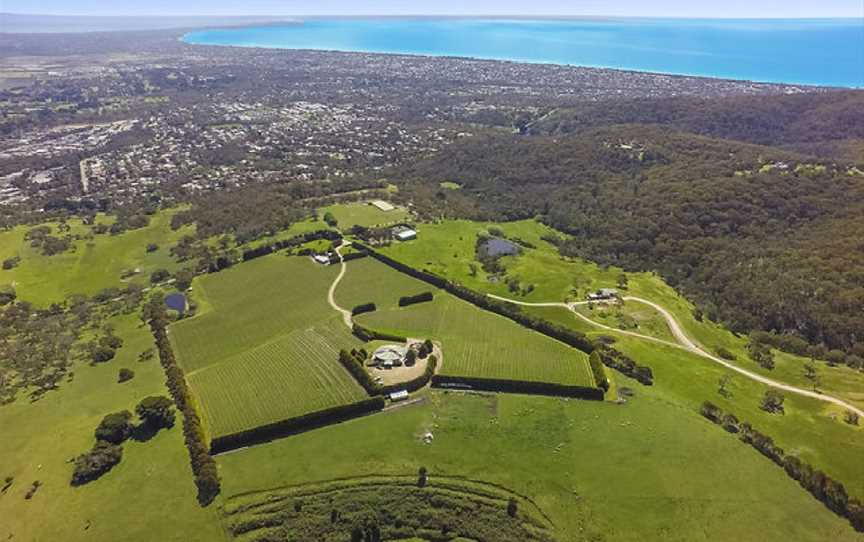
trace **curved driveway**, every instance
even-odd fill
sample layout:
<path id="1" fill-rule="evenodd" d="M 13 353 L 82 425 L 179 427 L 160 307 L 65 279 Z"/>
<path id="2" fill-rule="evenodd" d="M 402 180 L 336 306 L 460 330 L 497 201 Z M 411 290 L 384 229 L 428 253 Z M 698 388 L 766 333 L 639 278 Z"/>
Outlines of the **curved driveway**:
<path id="1" fill-rule="evenodd" d="M 678 322 L 670 312 L 661 306 L 649 300 L 631 296 L 623 297 L 624 300 L 634 301 L 648 305 L 655 309 L 665 318 L 672 333 L 678 342 L 675 343 L 635 332 L 617 329 L 594 321 L 575 310 L 575 306 L 588 304 L 588 301 L 571 303 L 528 303 L 490 294 L 486 294 L 490 297 L 502 301 L 524 306 L 549 307 L 563 307 L 573 311 L 575 315 L 593 326 L 615 332 L 683 349 L 717 363 L 750 379 L 774 388 L 838 405 L 864 417 L 864 411 L 839 398 L 818 392 L 797 387 L 771 379 L 733 364 L 706 351 L 688 337 Z"/>

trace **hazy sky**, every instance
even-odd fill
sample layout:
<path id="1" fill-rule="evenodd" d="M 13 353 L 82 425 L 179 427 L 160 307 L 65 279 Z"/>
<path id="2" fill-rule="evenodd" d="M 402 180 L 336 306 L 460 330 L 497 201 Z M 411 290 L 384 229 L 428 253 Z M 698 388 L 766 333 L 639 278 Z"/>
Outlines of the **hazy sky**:
<path id="1" fill-rule="evenodd" d="M 585 15 L 696 17 L 767 17 L 786 18 L 809 17 L 864 17 L 864 0 L 563 0 L 444 0 L 426 1 L 393 0 L 375 1 L 351 0 L 155 0 L 0 0 L 0 12 L 75 15 L 296 15 L 310 14 L 333 15 L 404 14 L 420 14 Z"/>

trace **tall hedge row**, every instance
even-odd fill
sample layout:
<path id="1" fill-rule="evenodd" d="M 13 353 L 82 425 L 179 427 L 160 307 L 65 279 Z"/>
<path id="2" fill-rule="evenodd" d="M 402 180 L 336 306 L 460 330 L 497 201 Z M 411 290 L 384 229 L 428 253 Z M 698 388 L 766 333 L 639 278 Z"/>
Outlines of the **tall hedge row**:
<path id="1" fill-rule="evenodd" d="M 645 385 L 653 385 L 653 372 L 650 367 L 639 365 L 632 359 L 621 352 L 615 349 L 605 345 L 598 345 L 595 351 L 604 365 L 617 370 Z"/>
<path id="2" fill-rule="evenodd" d="M 484 294 L 477 292 L 427 271 L 418 270 L 390 258 L 358 242 L 352 244 L 359 250 L 366 252 L 372 257 L 393 268 L 408 275 L 442 289 L 457 297 L 483 309 L 491 311 L 508 318 L 524 326 L 556 339 L 578 349 L 590 354 L 594 349 L 594 345 L 584 334 L 523 313 L 517 305 L 496 300 Z"/>
<path id="3" fill-rule="evenodd" d="M 501 379 L 470 377 L 435 375 L 432 379 L 433 387 L 466 389 L 486 391 L 516 393 L 598 400 L 604 400 L 604 391 L 599 388 L 559 384 L 546 382 L 536 382 Z"/>
<path id="4" fill-rule="evenodd" d="M 204 506 L 212 502 L 220 491 L 220 482 L 216 464 L 209 452 L 203 428 L 195 406 L 194 399 L 185 379 L 183 371 L 176 362 L 166 330 L 167 314 L 163 307 L 161 313 L 155 314 L 149 323 L 158 348 L 160 360 L 166 375 L 166 384 L 178 409 L 182 413 L 184 440 L 190 456 L 190 462 L 198 492 L 198 501 Z"/>
<path id="5" fill-rule="evenodd" d="M 864 505 L 860 500 L 850 497 L 842 483 L 833 479 L 820 470 L 816 469 L 796 456 L 785 454 L 784 450 L 775 444 L 772 438 L 754 429 L 749 423 L 741 422 L 712 403 L 705 401 L 701 408 L 701 414 L 714 423 L 723 426 L 729 433 L 737 433 L 741 441 L 750 445 L 783 469 L 792 478 L 828 508 L 837 514 L 848 519 L 857 531 L 864 532 Z"/>
<path id="6" fill-rule="evenodd" d="M 424 302 L 429 302 L 433 300 L 433 295 L 431 291 L 427 291 L 416 295 L 410 296 L 403 296 L 399 298 L 398 305 L 402 307 Z"/>
<path id="7" fill-rule="evenodd" d="M 299 246 L 305 243 L 317 240 L 325 240 L 336 241 L 342 239 L 341 235 L 337 232 L 330 230 L 318 230 L 309 232 L 247 250 L 242 253 L 242 259 L 244 262 L 267 255 L 282 249 Z"/>
<path id="8" fill-rule="evenodd" d="M 215 454 L 264 442 L 357 417 L 382 409 L 386 405 L 383 397 L 377 396 L 349 404 L 330 408 L 290 418 L 269 424 L 215 438 L 211 444 L 211 453 Z"/>
<path id="9" fill-rule="evenodd" d="M 364 252 L 352 252 L 347 254 L 342 255 L 342 261 L 346 262 L 349 261 L 366 257 L 369 255 Z"/>
<path id="10" fill-rule="evenodd" d="M 370 396 L 379 395 L 381 394 L 379 385 L 375 383 L 363 365 L 363 360 L 356 357 L 343 348 L 339 353 L 339 362 L 354 378 L 358 383 Z"/>
<path id="11" fill-rule="evenodd" d="M 596 384 L 599 387 L 606 391 L 609 389 L 609 383 L 599 351 L 596 350 L 589 355 L 589 365 Z"/>
<path id="12" fill-rule="evenodd" d="M 355 322 L 352 327 L 352 332 L 356 337 L 365 342 L 376 340 L 390 341 L 403 343 L 407 341 L 406 337 L 394 334 L 384 333 L 367 328 Z"/>

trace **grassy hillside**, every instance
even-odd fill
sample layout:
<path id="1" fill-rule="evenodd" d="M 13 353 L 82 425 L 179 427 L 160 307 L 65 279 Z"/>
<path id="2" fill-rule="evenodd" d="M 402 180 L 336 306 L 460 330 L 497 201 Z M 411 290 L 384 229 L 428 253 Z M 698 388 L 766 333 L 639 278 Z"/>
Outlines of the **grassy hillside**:
<path id="1" fill-rule="evenodd" d="M 850 527 L 805 493 L 778 468 L 751 449 L 652 388 L 639 388 L 634 399 L 624 405 L 508 395 L 467 395 L 434 391 L 426 404 L 348 422 L 218 458 L 227 496 L 262 489 L 368 475 L 411 475 L 424 465 L 433 483 L 439 475 L 485 481 L 530 497 L 553 522 L 558 540 L 751 540 L 782 541 L 861 540 Z M 429 430 L 435 439 L 426 445 L 421 438 Z"/>
<path id="2" fill-rule="evenodd" d="M 196 492 L 180 425 L 161 431 L 148 442 L 125 442 L 122 462 L 100 479 L 79 487 L 70 486 L 73 465 L 68 460 L 89 450 L 94 442 L 94 430 L 106 414 L 126 409 L 132 410 L 142 398 L 152 395 L 168 395 L 164 383 L 164 373 L 157 359 L 137 361 L 140 353 L 154 346 L 150 330 L 133 314 L 107 320 L 125 343 L 111 362 L 97 366 L 80 365 L 74 368 L 74 380 L 47 394 L 37 403 L 29 403 L 24 398 L 0 408 L 0 426 L 4 435 L 0 440 L 0 478 L 15 477 L 12 486 L 0 496 L 0 538 L 12 540 L 64 540 L 73 541 L 162 540 L 214 542 L 224 539 L 215 507 L 201 509 L 195 499 Z M 122 384 L 117 383 L 118 370 L 122 367 L 135 370 L 135 378 Z M 30 501 L 23 498 L 29 487 L 36 479 L 43 483 Z"/>

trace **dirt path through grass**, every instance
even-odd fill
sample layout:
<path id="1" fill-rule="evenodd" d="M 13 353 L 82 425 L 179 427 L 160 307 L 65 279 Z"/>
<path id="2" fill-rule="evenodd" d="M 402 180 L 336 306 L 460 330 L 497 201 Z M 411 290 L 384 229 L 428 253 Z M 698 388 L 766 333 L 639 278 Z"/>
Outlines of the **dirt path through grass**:
<path id="1" fill-rule="evenodd" d="M 341 268 L 339 273 L 331 285 L 328 291 L 328 302 L 334 310 L 338 311 L 342 316 L 342 320 L 349 329 L 353 329 L 352 320 L 352 316 L 351 312 L 341 307 L 336 303 L 334 294 L 339 284 L 346 272 L 347 267 L 341 255 L 340 250 L 344 245 L 336 248 L 335 251 L 339 258 Z"/>
<path id="2" fill-rule="evenodd" d="M 719 364 L 748 378 L 774 388 L 796 394 L 832 403 L 854 412 L 860 416 L 864 416 L 864 410 L 860 409 L 841 399 L 816 391 L 801 388 L 773 380 L 733 364 L 708 352 L 698 345 L 687 336 L 678 322 L 670 312 L 658 304 L 641 298 L 629 296 L 622 298 L 627 301 L 634 301 L 649 305 L 662 314 L 678 343 L 674 343 L 639 333 L 617 329 L 594 321 L 575 310 L 575 306 L 588 304 L 588 302 L 562 303 L 529 303 L 489 294 L 492 298 L 502 301 L 524 306 L 545 307 L 563 307 L 572 311 L 575 315 L 593 326 L 607 330 L 684 349 Z"/>

